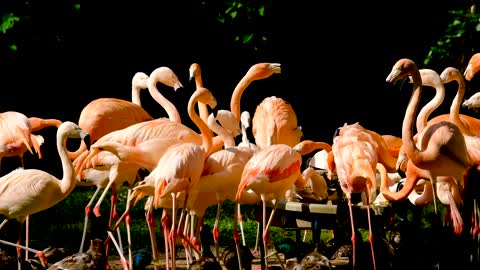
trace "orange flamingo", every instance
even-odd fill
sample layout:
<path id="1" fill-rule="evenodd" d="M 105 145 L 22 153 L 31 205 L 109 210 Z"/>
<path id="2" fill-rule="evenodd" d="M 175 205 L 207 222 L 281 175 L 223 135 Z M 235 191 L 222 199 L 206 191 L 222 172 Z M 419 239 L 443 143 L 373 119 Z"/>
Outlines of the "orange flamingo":
<path id="1" fill-rule="evenodd" d="M 148 87 L 150 95 L 164 108 L 171 119 L 176 120 L 180 119 L 178 112 L 169 101 L 161 95 L 156 86 L 156 82 L 161 82 L 168 86 L 174 87 L 175 92 L 178 88 L 183 87 L 175 74 L 172 70 L 166 67 L 161 67 L 154 70 L 147 79 L 143 73 L 136 73 L 132 81 L 132 100 L 139 104 L 124 100 L 115 98 L 99 98 L 92 101 L 85 106 L 80 114 L 78 123 L 80 127 L 91 134 L 92 143 L 111 131 L 122 129 L 136 123 L 152 120 L 154 118 L 141 107 L 139 95 L 140 90 Z M 69 152 L 69 155 L 72 160 L 76 159 L 80 154 L 86 150 L 85 144 L 81 144 L 79 148 L 74 152 Z"/>
<path id="2" fill-rule="evenodd" d="M 5 175 L 0 178 L 0 214 L 7 216 L 0 226 L 0 230 L 10 219 L 16 219 L 22 226 L 27 216 L 34 214 L 47 209 L 55 205 L 67 197 L 74 188 L 76 183 L 72 164 L 67 154 L 66 147 L 66 142 L 68 138 L 76 138 L 87 139 L 87 133 L 80 129 L 78 125 L 68 121 L 60 125 L 57 131 L 57 149 L 61 160 L 63 171 L 63 177 L 60 179 L 44 171 L 35 169 L 25 169 L 19 168 Z M 19 235 L 17 244 L 1 240 L 1 243 L 14 246 L 30 251 L 37 252 L 42 259 L 43 255 L 39 252 L 20 245 L 21 236 Z"/>
<path id="3" fill-rule="evenodd" d="M 294 185 L 298 182 L 305 182 L 297 179 L 303 179 L 300 170 L 302 162 L 302 156 L 309 153 L 314 150 L 321 148 L 330 150 L 331 146 L 327 143 L 305 140 L 293 147 L 283 144 L 277 144 L 269 145 L 259 149 L 247 162 L 244 167 L 239 185 L 236 193 L 234 202 L 235 204 L 234 209 L 238 209 L 238 204 L 244 203 L 241 198 L 250 190 L 260 197 L 263 205 L 263 227 L 262 231 L 264 247 L 267 248 L 269 227 L 279 202 L 285 199 L 286 192 Z M 240 257 L 240 244 L 237 226 L 238 222 L 238 211 L 236 211 L 234 225 L 234 238 L 237 251 L 237 256 Z M 275 200 L 268 222 L 266 219 L 266 207 L 267 201 Z M 265 257 L 265 264 L 268 269 L 268 261 Z M 242 269 L 241 260 L 239 260 L 239 269 Z"/>
<path id="4" fill-rule="evenodd" d="M 88 206 L 89 208 L 99 191 L 107 186 L 111 167 L 117 164 L 133 164 L 141 168 L 151 171 L 157 164 L 160 157 L 168 147 L 183 141 L 173 138 L 159 138 L 157 139 L 151 139 L 133 146 L 125 145 L 112 141 L 98 141 L 91 146 L 89 153 L 90 157 L 84 161 L 89 163 L 90 160 L 98 158 L 102 160 L 104 167 L 102 170 L 88 169 L 82 171 L 83 179 L 76 185 L 86 185 L 85 182 L 90 181 L 95 181 L 103 179 L 97 186 L 97 190 L 90 200 Z M 155 237 L 154 230 L 153 211 L 146 211 L 146 217 L 151 237 Z M 128 219 L 127 221 L 127 232 L 129 247 L 129 263 L 132 264 L 131 251 L 131 240 Z M 81 248 L 82 250 L 85 239 L 88 220 L 88 215 L 85 215 L 84 228 L 82 237 Z M 152 254 L 154 254 L 154 260 L 158 261 L 158 256 L 155 238 L 152 238 Z M 130 196 L 137 197 L 135 190 Z M 106 150 L 115 156 L 106 154 Z M 116 191 L 119 187 L 111 188 Z M 128 215 L 128 211 L 133 205 L 126 210 Z M 107 173 L 102 174 L 103 171 Z"/>
<path id="5" fill-rule="evenodd" d="M 472 55 L 470 59 L 464 72 L 464 76 L 466 80 L 471 81 L 475 75 L 480 69 L 480 53 L 474 53 L 476 54 Z"/>
<path id="6" fill-rule="evenodd" d="M 177 208 L 175 197 L 182 191 L 186 191 L 186 203 L 190 197 L 193 202 L 198 194 L 195 188 L 201 176 L 205 161 L 211 151 L 212 145 L 212 134 L 207 125 L 198 115 L 195 111 L 195 103 L 198 101 L 208 104 L 211 108 L 215 108 L 216 104 L 216 100 L 208 89 L 204 88 L 199 88 L 194 92 L 189 101 L 188 106 L 188 113 L 191 119 L 201 131 L 202 141 L 201 145 L 189 142 L 176 145 L 168 149 L 160 159 L 158 164 L 144 180 L 151 178 L 155 179 L 154 207 L 159 207 L 161 198 L 171 195 L 173 200 L 172 207 L 172 224 L 170 234 L 171 242 L 175 243 L 177 233 L 175 225 L 175 220 Z M 175 269 L 175 248 L 172 249 L 172 268 Z M 183 222 L 182 218 L 187 209 L 185 207 L 180 218 L 179 225 Z"/>
<path id="7" fill-rule="evenodd" d="M 230 103 L 230 109 L 233 114 L 239 123 L 240 122 L 241 114 L 241 110 L 240 106 L 241 98 L 245 89 L 249 86 L 251 82 L 267 78 L 276 73 L 281 73 L 281 65 L 278 63 L 257 63 L 249 68 L 247 72 L 238 83 L 233 91 Z"/>
<path id="8" fill-rule="evenodd" d="M 410 166 L 424 170 L 426 176 L 421 176 L 425 179 L 429 179 L 435 188 L 438 176 L 452 176 L 458 184 L 463 188 L 463 177 L 466 169 L 470 167 L 471 163 L 467 150 L 465 139 L 458 126 L 450 122 L 444 121 L 434 124 L 429 124 L 419 133 L 417 133 L 417 144 L 413 137 L 413 120 L 418 107 L 422 87 L 422 83 L 420 73 L 416 65 L 412 60 L 404 58 L 396 62 L 387 78 L 387 82 L 392 84 L 410 75 L 413 82 L 413 94 L 407 107 L 402 127 L 402 137 L 404 150 L 409 160 L 406 171 L 407 177 L 404 188 L 397 194 L 393 194 L 385 187 L 380 186 L 382 194 L 389 200 L 398 199 L 400 194 L 404 198 L 412 191 L 416 183 L 420 178 L 415 169 L 409 170 Z M 417 147 L 421 146 L 421 150 Z"/>
<path id="9" fill-rule="evenodd" d="M 262 148 L 268 145 L 281 143 L 292 147 L 299 143 L 303 135 L 301 128 L 297 124 L 297 119 L 296 114 L 291 105 L 291 104 L 280 98 L 273 96 L 264 99 L 256 108 L 252 121 L 252 131 L 257 147 Z"/>
<path id="10" fill-rule="evenodd" d="M 470 135 L 480 135 L 480 120 L 474 117 L 468 116 L 469 115 L 460 114 L 460 109 L 462 105 L 462 101 L 464 97 L 465 91 L 465 82 L 460 71 L 453 67 L 447 67 L 440 75 L 441 82 L 445 84 L 456 81 L 458 86 L 457 89 L 457 93 L 453 100 L 451 105 L 449 114 L 443 114 L 435 117 L 428 121 L 429 123 L 433 124 L 438 123 L 442 121 L 449 121 L 455 124 L 459 127 L 463 134 Z"/>
<path id="11" fill-rule="evenodd" d="M 362 196 L 364 205 L 369 205 L 376 199 L 376 169 L 380 170 L 381 175 L 386 170 L 382 163 L 378 161 L 378 156 L 376 148 L 376 141 L 373 137 L 371 132 L 369 132 L 359 124 L 357 123 L 350 125 L 345 125 L 340 128 L 339 135 L 334 138 L 332 148 L 336 173 L 342 190 L 346 196 L 350 212 L 351 231 L 351 235 L 353 251 L 353 267 L 355 270 L 356 264 L 356 246 L 357 242 L 355 230 L 351 197 L 353 193 L 363 193 L 367 196 Z M 367 215 L 369 227 L 369 239 L 371 247 L 372 259 L 375 270 L 376 268 L 376 261 L 373 242 L 373 235 L 371 225 L 370 208 L 367 208 Z"/>
<path id="12" fill-rule="evenodd" d="M 382 163 L 385 167 L 389 173 L 394 173 L 397 171 L 396 166 L 397 162 L 397 158 L 395 157 L 395 153 L 398 146 L 398 142 L 396 139 L 392 139 L 396 142 L 389 146 L 386 142 L 384 138 L 389 138 L 384 135 L 381 135 L 374 131 L 363 127 L 357 123 L 350 126 L 355 127 L 355 129 L 360 129 L 364 132 L 359 133 L 360 136 L 364 133 L 369 134 L 364 136 L 364 139 L 373 140 L 371 143 L 374 145 L 375 150 L 377 154 L 378 162 Z M 328 173 L 331 174 L 335 171 L 331 166 L 335 166 L 334 161 L 332 164 L 333 158 L 333 152 L 329 152 L 329 156 L 327 161 L 330 167 Z M 344 131 L 347 131 L 351 129 L 338 128 L 337 131 L 338 135 L 342 136 Z M 332 179 L 330 174 L 329 179 Z M 388 142 L 392 144 L 392 141 Z"/>
<path id="13" fill-rule="evenodd" d="M 0 136 L 0 164 L 3 157 L 19 156 L 22 168 L 23 166 L 23 156 L 26 151 L 29 151 L 33 155 L 32 147 L 41 158 L 40 147 L 43 144 L 44 140 L 42 136 L 32 134 L 31 128 L 31 124 L 28 118 L 22 113 L 14 111 L 8 111 L 0 113 L 0 127 L 2 130 L 2 136 Z"/>
<path id="14" fill-rule="evenodd" d="M 196 226 L 195 237 L 198 236 L 203 222 L 202 218 L 207 207 L 213 204 L 217 204 L 217 214 L 215 223 L 213 229 L 213 233 L 215 244 L 216 256 L 219 260 L 219 231 L 218 229 L 222 204 L 224 200 L 229 200 L 234 201 L 236 193 L 244 166 L 253 154 L 254 150 L 248 147 L 239 147 L 235 146 L 232 133 L 227 130 L 217 123 L 213 113 L 208 116 L 208 126 L 212 131 L 223 138 L 225 142 L 225 148 L 211 154 L 205 162 L 204 167 L 200 181 L 198 190 L 203 194 L 214 193 L 210 197 L 216 200 L 206 202 L 204 201 L 195 203 L 195 208 L 201 207 L 196 211 L 196 215 L 201 218 L 200 223 Z M 203 201 L 207 197 L 202 195 Z"/>
<path id="15" fill-rule="evenodd" d="M 428 121 L 432 125 L 444 121 L 448 121 L 456 124 L 464 136 L 467 147 L 468 154 L 474 164 L 480 157 L 480 153 L 478 153 L 478 141 L 474 136 L 480 134 L 480 120 L 466 115 L 460 114 L 459 113 L 465 90 L 465 84 L 462 75 L 458 69 L 451 67 L 447 67 L 440 75 L 431 71 L 427 73 L 420 71 L 423 85 L 435 87 L 436 91 L 436 95 L 427 105 L 423 107 L 417 118 L 417 130 L 421 131 L 426 126 L 428 117 L 432 111 L 440 105 L 445 95 L 445 91 L 444 84 L 456 81 L 458 85 L 457 93 L 450 108 L 450 113 L 438 116 Z M 439 199 L 441 196 L 441 202 L 448 206 L 449 211 L 446 217 L 451 216 L 455 233 L 460 234 L 463 229 L 463 222 L 458 209 L 462 201 L 458 185 L 451 177 L 439 177 L 438 183 L 442 182 L 442 187 L 437 187 L 435 191 L 443 193 L 438 195 Z M 436 198 L 430 195 L 432 187 L 428 185 L 421 185 L 427 189 L 425 195 L 414 200 L 423 203 L 427 202 L 430 196 L 432 200 Z M 420 169 L 410 164 L 411 175 L 418 177 L 423 174 L 426 179 L 428 179 L 428 175 Z M 406 158 L 404 157 L 398 162 L 406 162 Z M 413 170 L 420 170 L 414 173 Z M 404 197 L 400 198 L 396 199 L 403 199 Z"/>

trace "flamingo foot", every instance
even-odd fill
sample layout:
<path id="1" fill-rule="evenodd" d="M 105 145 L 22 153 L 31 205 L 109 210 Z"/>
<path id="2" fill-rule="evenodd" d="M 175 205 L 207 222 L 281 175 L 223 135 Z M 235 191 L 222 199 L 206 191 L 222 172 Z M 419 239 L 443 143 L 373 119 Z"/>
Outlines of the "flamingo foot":
<path id="1" fill-rule="evenodd" d="M 99 206 L 95 206 L 93 211 L 96 217 L 100 217 L 101 215 L 100 208 Z"/>
<path id="2" fill-rule="evenodd" d="M 43 251 L 39 251 L 36 253 L 36 257 L 38 257 L 43 267 L 47 268 L 48 262 Z"/>

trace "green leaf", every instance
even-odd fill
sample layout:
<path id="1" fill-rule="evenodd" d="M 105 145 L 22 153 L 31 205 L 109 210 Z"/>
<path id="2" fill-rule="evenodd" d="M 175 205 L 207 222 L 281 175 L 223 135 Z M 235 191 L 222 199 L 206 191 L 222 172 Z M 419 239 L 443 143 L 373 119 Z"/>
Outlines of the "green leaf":
<path id="1" fill-rule="evenodd" d="M 249 33 L 251 34 L 244 35 L 243 40 L 243 44 L 246 44 L 247 43 L 252 39 L 254 34 L 253 33 Z"/>
<path id="2" fill-rule="evenodd" d="M 258 12 L 260 16 L 264 16 L 264 11 L 265 7 L 264 6 L 260 6 L 262 7 L 259 7 Z"/>
<path id="3" fill-rule="evenodd" d="M 2 16 L 2 23 L 0 26 L 0 30 L 4 33 L 6 33 L 6 31 L 12 28 L 13 28 L 15 22 L 17 22 L 21 19 L 18 17 L 13 15 L 13 13 L 7 13 Z"/>

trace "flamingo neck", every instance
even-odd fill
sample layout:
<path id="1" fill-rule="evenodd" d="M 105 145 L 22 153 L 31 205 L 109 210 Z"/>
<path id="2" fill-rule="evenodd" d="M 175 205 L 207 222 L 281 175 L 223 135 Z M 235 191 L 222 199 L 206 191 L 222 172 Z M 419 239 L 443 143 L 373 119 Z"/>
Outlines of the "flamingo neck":
<path id="1" fill-rule="evenodd" d="M 197 105 L 199 112 L 200 118 L 205 122 L 209 121 L 208 120 L 209 113 L 208 109 L 207 104 L 204 103 L 199 101 Z M 195 73 L 194 79 L 195 81 L 196 89 L 203 88 L 203 82 L 201 76 L 201 72 L 199 68 L 198 68 Z"/>
<path id="2" fill-rule="evenodd" d="M 467 129 L 464 124 L 461 120 L 459 115 L 460 111 L 461 104 L 464 97 L 465 89 L 465 83 L 462 77 L 456 74 L 454 80 L 456 80 L 458 85 L 457 93 L 451 105 L 450 110 L 450 121 L 456 124 L 462 130 L 467 130 Z"/>
<path id="3" fill-rule="evenodd" d="M 440 78 L 438 78 L 438 82 L 436 79 L 432 85 L 435 89 L 435 94 L 434 98 L 427 103 L 420 111 L 417 117 L 416 125 L 417 131 L 417 133 L 423 130 L 427 124 L 428 123 L 428 119 L 432 112 L 440 106 L 443 101 L 445 97 L 445 88 L 443 84 L 440 80 Z"/>
<path id="4" fill-rule="evenodd" d="M 142 88 L 136 85 L 132 85 L 132 89 L 131 96 L 132 103 L 133 103 L 141 107 L 142 107 L 140 93 L 142 89 Z"/>
<path id="5" fill-rule="evenodd" d="M 197 103 L 198 98 L 191 98 L 188 104 L 188 114 L 193 123 L 198 127 L 201 133 L 202 139 L 202 145 L 207 156 L 211 153 L 213 145 L 212 139 L 213 135 L 212 132 L 207 125 L 199 116 L 195 111 L 195 103 Z"/>
<path id="6" fill-rule="evenodd" d="M 174 104 L 167 99 L 161 94 L 156 86 L 157 80 L 152 80 L 149 83 L 148 89 L 151 96 L 167 113 L 170 120 L 174 122 L 181 123 L 181 118 L 179 113 Z"/>
<path id="7" fill-rule="evenodd" d="M 76 180 L 74 176 L 74 168 L 68 154 L 66 147 L 66 143 L 67 137 L 63 134 L 59 133 L 57 136 L 57 150 L 61 161 L 63 174 L 62 180 L 60 182 L 60 189 L 62 193 L 66 196 L 68 194 L 73 190 L 76 185 Z"/>
<path id="8" fill-rule="evenodd" d="M 231 110 L 232 113 L 237 120 L 240 121 L 241 112 L 240 108 L 241 98 L 245 90 L 250 84 L 253 80 L 253 78 L 247 73 L 240 81 L 235 88 L 232 95 L 231 100 L 230 106 Z"/>
<path id="9" fill-rule="evenodd" d="M 408 104 L 402 125 L 402 139 L 404 147 L 405 152 L 412 161 L 417 158 L 419 154 L 419 150 L 416 146 L 413 137 L 414 119 L 418 108 L 421 95 L 422 84 L 420 75 L 419 71 L 415 67 L 414 71 L 410 72 L 413 80 L 413 92 L 410 100 Z"/>

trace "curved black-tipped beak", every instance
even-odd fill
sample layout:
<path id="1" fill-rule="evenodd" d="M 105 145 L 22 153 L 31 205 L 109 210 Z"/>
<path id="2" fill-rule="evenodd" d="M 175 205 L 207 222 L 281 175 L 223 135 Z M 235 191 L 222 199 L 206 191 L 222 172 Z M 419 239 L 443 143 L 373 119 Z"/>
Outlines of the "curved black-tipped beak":
<path id="1" fill-rule="evenodd" d="M 402 179 L 407 177 L 406 176 L 406 175 L 404 171 L 400 169 L 398 169 L 397 172 Z"/>
<path id="2" fill-rule="evenodd" d="M 91 139 L 90 134 L 88 134 L 83 137 L 83 141 L 84 141 L 88 150 L 90 150 L 91 143 Z"/>

